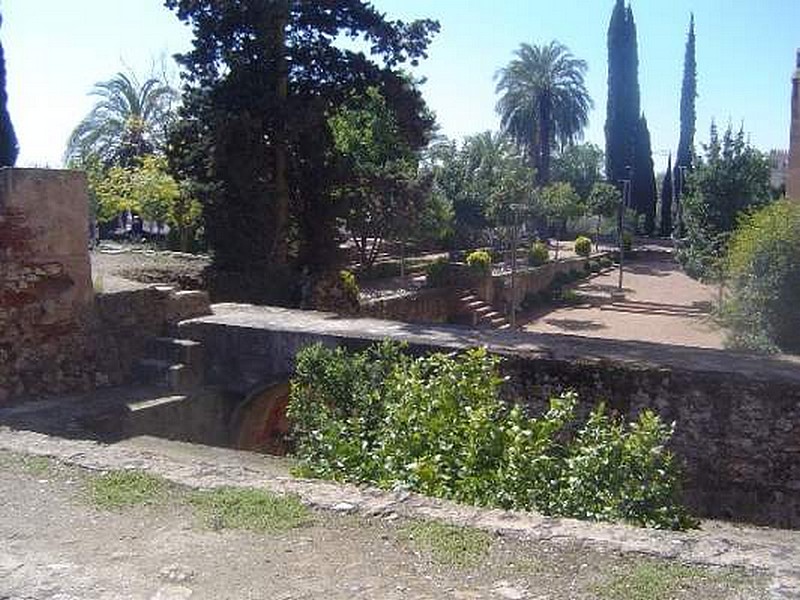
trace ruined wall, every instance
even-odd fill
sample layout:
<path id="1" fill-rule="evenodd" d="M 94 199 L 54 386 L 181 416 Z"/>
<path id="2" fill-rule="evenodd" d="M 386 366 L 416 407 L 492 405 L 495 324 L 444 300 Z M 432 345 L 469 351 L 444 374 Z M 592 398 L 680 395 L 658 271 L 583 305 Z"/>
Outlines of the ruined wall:
<path id="1" fill-rule="evenodd" d="M 83 332 L 90 317 L 93 295 L 87 249 L 88 205 L 85 176 L 79 172 L 32 169 L 1 169 L 0 174 L 0 404 L 26 392 L 37 393 L 46 389 L 55 393 L 91 386 L 91 376 L 77 366 L 85 352 Z"/>
<path id="2" fill-rule="evenodd" d="M 413 352 L 456 349 L 483 345 L 503 356 L 502 371 L 509 379 L 502 392 L 505 400 L 522 403 L 534 414 L 540 413 L 552 395 L 569 389 L 578 392 L 584 413 L 601 401 L 631 420 L 643 409 L 652 408 L 668 422 L 676 422 L 673 449 L 686 468 L 685 499 L 696 515 L 800 529 L 800 365 L 789 361 L 755 357 L 716 350 L 554 335 L 520 334 L 513 336 L 446 326 L 427 327 L 382 321 L 336 318 L 320 313 L 284 311 L 271 318 L 263 308 L 251 311 L 233 308 L 230 317 L 221 312 L 213 317 L 181 323 L 183 334 L 204 344 L 207 360 L 207 382 L 244 395 L 266 382 L 285 380 L 292 371 L 298 350 L 313 343 L 360 349 L 385 338 L 408 341 Z"/>
<path id="3" fill-rule="evenodd" d="M 156 287 L 112 294 L 93 294 L 88 248 L 88 199 L 85 175 L 79 172 L 36 169 L 1 169 L 0 174 L 0 405 L 32 398 L 87 390 L 98 386 L 122 383 L 130 378 L 134 365 L 144 354 L 148 339 L 166 333 L 170 324 L 185 318 L 208 314 L 208 296 L 203 292 L 177 292 L 172 288 Z"/>

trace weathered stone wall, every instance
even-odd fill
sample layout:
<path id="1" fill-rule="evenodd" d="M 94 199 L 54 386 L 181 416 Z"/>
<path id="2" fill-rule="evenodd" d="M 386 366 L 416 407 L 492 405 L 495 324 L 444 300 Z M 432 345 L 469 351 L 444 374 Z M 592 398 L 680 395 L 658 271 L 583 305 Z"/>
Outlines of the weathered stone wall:
<path id="1" fill-rule="evenodd" d="M 48 171 L 36 169 L 1 169 L 0 174 L 0 404 L 25 393 L 37 394 L 47 389 L 55 393 L 87 387 L 93 383 L 85 370 L 76 367 L 85 352 L 83 330 L 91 317 L 92 289 L 87 248 L 88 206 L 85 175 L 71 171 Z"/>
<path id="2" fill-rule="evenodd" d="M 165 333 L 169 325 L 181 319 L 208 313 L 208 298 L 204 292 L 176 292 L 171 288 L 151 288 L 113 294 L 93 294 L 88 249 L 88 199 L 85 175 L 81 172 L 34 169 L 2 169 L 0 173 L 0 405 L 25 399 L 87 390 L 100 385 L 121 383 L 129 378 L 135 362 L 143 356 L 147 340 Z"/>
<path id="3" fill-rule="evenodd" d="M 440 289 L 424 289 L 412 294 L 401 295 L 377 299 L 362 303 L 360 307 L 360 314 L 369 317 L 401 321 L 411 323 L 449 323 L 457 310 L 455 291 L 447 288 Z"/>
<path id="4" fill-rule="evenodd" d="M 754 357 L 715 350 L 542 334 L 500 334 L 446 326 L 423 326 L 366 319 L 348 319 L 320 313 L 232 306 L 218 307 L 214 316 L 182 323 L 180 327 L 186 336 L 203 342 L 207 357 L 207 382 L 244 395 L 265 382 L 273 382 L 292 373 L 296 352 L 312 342 L 358 349 L 385 338 L 407 341 L 414 352 L 484 346 L 504 357 L 502 372 L 510 378 L 502 393 L 510 401 L 519 401 L 538 413 L 553 394 L 570 389 L 579 393 L 584 413 L 601 400 L 630 420 L 647 407 L 677 425 L 672 447 L 686 468 L 686 501 L 698 516 L 730 519 L 800 529 L 800 365 L 794 361 Z"/>

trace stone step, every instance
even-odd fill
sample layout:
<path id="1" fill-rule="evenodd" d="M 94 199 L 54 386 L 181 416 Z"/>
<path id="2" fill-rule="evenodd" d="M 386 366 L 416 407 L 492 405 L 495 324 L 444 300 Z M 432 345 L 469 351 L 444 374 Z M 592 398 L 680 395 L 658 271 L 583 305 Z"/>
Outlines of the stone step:
<path id="1" fill-rule="evenodd" d="M 175 392 L 184 392 L 196 389 L 202 384 L 202 374 L 200 370 L 191 368 L 187 365 L 180 363 L 172 363 L 168 361 L 151 358 L 139 359 L 134 369 L 136 377 L 140 383 L 152 385 Z"/>
<path id="2" fill-rule="evenodd" d="M 203 360 L 203 348 L 201 343 L 193 340 L 184 339 L 172 337 L 159 337 L 149 340 L 147 348 L 148 356 L 151 358 L 172 363 L 182 363 L 193 367 L 202 368 Z"/>
<path id="3" fill-rule="evenodd" d="M 485 316 L 489 314 L 493 314 L 495 312 L 492 306 L 484 303 L 483 305 L 478 308 L 473 308 L 473 312 L 480 316 Z"/>

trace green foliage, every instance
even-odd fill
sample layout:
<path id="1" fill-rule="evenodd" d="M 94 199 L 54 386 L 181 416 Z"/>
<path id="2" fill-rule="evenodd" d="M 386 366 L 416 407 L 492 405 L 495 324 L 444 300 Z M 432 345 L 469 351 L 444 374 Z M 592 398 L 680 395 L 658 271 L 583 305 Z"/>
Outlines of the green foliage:
<path id="1" fill-rule="evenodd" d="M 602 256 L 599 261 L 601 268 L 605 269 L 610 267 L 614 265 L 612 259 L 606 256 Z"/>
<path id="2" fill-rule="evenodd" d="M 790 200 L 781 200 L 743 218 L 731 239 L 725 267 L 730 292 L 722 308 L 722 315 L 731 332 L 729 341 L 733 346 L 763 351 L 783 350 L 800 353 L 800 311 L 796 308 L 800 294 L 800 203 Z"/>
<path id="3" fill-rule="evenodd" d="M 129 167 L 142 157 L 165 150 L 167 129 L 174 118 L 174 106 L 178 93 L 164 82 L 156 78 L 149 78 L 141 84 L 134 74 L 119 73 L 107 81 L 96 83 L 91 94 L 98 99 L 90 112 L 78 125 L 70 135 L 65 153 L 65 162 L 83 162 L 94 157 L 100 160 L 104 167 L 118 166 Z"/>
<path id="4" fill-rule="evenodd" d="M 189 500 L 201 516 L 206 525 L 215 530 L 228 529 L 242 529 L 261 532 L 278 532 L 285 531 L 306 525 L 310 520 L 310 511 L 296 496 L 279 496 L 263 490 L 242 488 L 223 487 L 210 490 L 194 492 Z"/>
<path id="5" fill-rule="evenodd" d="M 371 88 L 383 99 L 406 146 L 415 150 L 426 146 L 434 122 L 415 83 L 400 68 L 404 62 L 414 65 L 426 56 L 426 48 L 439 27 L 433 20 L 393 21 L 364 0 L 328 3 L 308 2 L 251 2 L 247 0 L 166 0 L 166 5 L 193 31 L 193 49 L 177 57 L 185 81 L 180 119 L 171 136 L 170 164 L 181 179 L 191 180 L 204 207 L 206 235 L 217 270 L 240 273 L 242 277 L 261 277 L 265 271 L 285 272 L 306 267 L 317 274 L 336 262 L 340 235 L 339 220 L 348 207 L 339 188 L 358 165 L 372 159 L 383 146 L 385 130 L 359 141 L 374 124 L 357 103 L 368 101 Z M 340 148 L 350 149 L 352 162 L 337 160 L 339 152 L 328 120 L 341 110 L 354 110 L 353 120 L 363 119 L 353 135 L 340 133 Z M 340 38 L 361 40 L 369 47 L 370 53 L 332 41 Z M 395 186 L 396 178 L 386 178 Z"/>
<path id="6" fill-rule="evenodd" d="M 2 44 L 0 44 L 0 167 L 12 167 L 15 165 L 19 151 L 18 141 L 15 132 L 8 110 L 8 98 L 6 88 L 7 78 L 4 54 Z"/>
<path id="7" fill-rule="evenodd" d="M 603 217 L 611 217 L 617 214 L 622 197 L 618 188 L 610 184 L 601 182 L 594 185 L 589 195 L 587 202 L 587 214 Z"/>
<path id="8" fill-rule="evenodd" d="M 601 271 L 602 267 L 601 262 L 598 260 L 592 260 L 587 263 L 588 270 L 592 273 L 598 273 Z"/>
<path id="9" fill-rule="evenodd" d="M 631 252 L 633 248 L 633 240 L 634 240 L 633 236 L 629 231 L 623 232 L 622 240 L 623 251 L 627 253 Z"/>
<path id="10" fill-rule="evenodd" d="M 636 140 L 631 187 L 632 206 L 639 216 L 643 216 L 644 223 L 642 229 L 646 235 L 650 235 L 654 232 L 655 224 L 657 193 L 657 186 L 655 177 L 650 134 L 646 118 L 642 115 L 638 122 L 636 133 Z"/>
<path id="11" fill-rule="evenodd" d="M 690 275 L 701 279 L 716 280 L 721 273 L 719 258 L 723 255 L 727 240 L 741 215 L 751 209 L 768 203 L 771 199 L 769 188 L 770 168 L 764 156 L 746 142 L 743 129 L 734 134 L 730 126 L 720 140 L 715 126 L 712 126 L 709 144 L 705 148 L 705 156 L 688 179 L 688 193 L 682 199 L 686 236 L 685 245 L 678 254 L 678 259 Z"/>
<path id="12" fill-rule="evenodd" d="M 694 164 L 694 141 L 696 121 L 697 76 L 696 53 L 696 43 L 694 21 L 694 17 L 692 14 L 685 48 L 685 52 L 680 107 L 680 136 L 676 163 L 677 167 L 685 167 L 691 169 Z"/>
<path id="13" fill-rule="evenodd" d="M 587 257 L 591 254 L 592 248 L 592 241 L 587 237 L 583 236 L 579 236 L 574 243 L 574 249 L 577 255 Z"/>
<path id="14" fill-rule="evenodd" d="M 140 471 L 111 471 L 90 479 L 88 483 L 88 489 L 91 500 L 98 508 L 113 509 L 133 506 L 154 504 L 163 498 L 167 489 L 167 483 L 162 479 Z"/>
<path id="15" fill-rule="evenodd" d="M 490 253 L 485 250 L 477 250 L 468 254 L 466 258 L 466 263 L 472 272 L 482 275 L 486 275 L 491 273 L 492 267 L 492 258 Z"/>
<path id="16" fill-rule="evenodd" d="M 346 270 L 342 270 L 339 275 L 340 283 L 348 301 L 353 304 L 357 305 L 359 301 L 360 290 L 355 275 L 350 271 Z"/>
<path id="17" fill-rule="evenodd" d="M 579 138 L 588 122 L 588 116 L 592 103 L 584 83 L 587 66 L 585 61 L 575 58 L 565 46 L 555 41 L 540 46 L 524 44 L 515 52 L 516 58 L 498 72 L 496 92 L 501 95 L 496 107 L 501 119 L 501 129 L 525 151 L 536 168 L 538 183 L 547 185 L 551 180 L 551 154 L 555 145 L 563 147 Z"/>
<path id="18" fill-rule="evenodd" d="M 542 189 L 540 195 L 540 201 L 543 212 L 549 218 L 560 224 L 562 230 L 565 229 L 569 220 L 579 217 L 583 212 L 583 208 L 580 198 L 570 184 L 562 182 L 556 182 Z"/>
<path id="19" fill-rule="evenodd" d="M 440 258 L 430 264 L 426 267 L 426 285 L 429 287 L 442 287 L 448 284 L 450 280 L 451 271 L 450 262 L 445 258 Z"/>
<path id="20" fill-rule="evenodd" d="M 551 400 L 549 410 L 539 418 L 528 418 L 519 406 L 509 407 L 499 399 L 498 360 L 479 348 L 455 358 L 437 354 L 416 359 L 404 354 L 400 346 L 385 343 L 356 354 L 315 345 L 300 351 L 288 409 L 302 474 L 347 481 L 374 483 L 386 488 L 405 487 L 425 494 L 488 506 L 537 510 L 549 514 L 624 521 L 657 527 L 684 528 L 693 524 L 678 503 L 678 475 L 675 461 L 665 447 L 673 430 L 652 413 L 644 412 L 629 426 L 598 407 L 584 424 L 576 422 L 577 397 L 570 393 Z"/>
<path id="21" fill-rule="evenodd" d="M 536 241 L 532 244 L 528 252 L 528 263 L 532 266 L 539 266 L 549 262 L 549 249 L 545 243 Z"/>
<path id="22" fill-rule="evenodd" d="M 640 124 L 641 110 L 640 91 L 638 77 L 638 62 L 637 31 L 631 7 L 626 7 L 624 0 L 617 0 L 611 18 L 608 31 L 608 80 L 607 113 L 605 128 L 606 144 L 606 179 L 614 183 L 629 178 L 628 167 L 633 167 L 635 162 L 635 147 Z"/>
<path id="23" fill-rule="evenodd" d="M 674 191 L 673 182 L 672 159 L 670 154 L 668 161 L 667 169 L 662 183 L 661 192 L 660 227 L 659 232 L 662 237 L 668 237 L 672 235 L 673 231 L 672 211 L 673 203 L 673 197 Z"/>
<path id="24" fill-rule="evenodd" d="M 562 181 L 570 184 L 584 202 L 588 199 L 594 187 L 602 182 L 603 177 L 602 173 L 604 158 L 603 150 L 592 143 L 584 143 L 582 144 L 571 144 L 562 149 L 554 158 L 552 167 L 553 181 Z"/>
<path id="25" fill-rule="evenodd" d="M 416 549 L 430 554 L 434 561 L 447 566 L 470 567 L 477 565 L 481 560 L 487 556 L 492 544 L 491 534 L 476 529 L 451 525 L 435 521 L 417 521 L 403 527 L 400 531 L 400 535 L 413 545 Z"/>

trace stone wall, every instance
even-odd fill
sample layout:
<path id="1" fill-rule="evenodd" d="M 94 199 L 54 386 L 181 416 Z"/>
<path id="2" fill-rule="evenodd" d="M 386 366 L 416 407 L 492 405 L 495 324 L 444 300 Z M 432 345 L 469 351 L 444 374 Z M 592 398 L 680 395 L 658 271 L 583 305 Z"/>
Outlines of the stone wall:
<path id="1" fill-rule="evenodd" d="M 450 321 L 457 311 L 455 291 L 447 288 L 439 289 L 424 289 L 411 294 L 400 295 L 376 299 L 361 303 L 360 312 L 362 316 L 401 321 L 411 323 L 446 323 Z"/>
<path id="2" fill-rule="evenodd" d="M 207 382 L 243 395 L 260 385 L 291 376 L 297 351 L 313 342 L 358 349 L 386 338 L 409 342 L 411 351 L 422 352 L 484 346 L 503 357 L 502 372 L 510 378 L 502 392 L 507 401 L 520 401 L 534 413 L 541 412 L 551 395 L 569 389 L 579 393 L 584 413 L 601 400 L 630 420 L 647 407 L 677 425 L 672 447 L 686 468 L 685 499 L 696 515 L 800 529 L 800 364 L 794 360 L 755 357 L 716 350 L 546 334 L 505 334 L 442 326 L 424 326 L 367 319 L 349 319 L 326 314 L 234 305 L 216 307 L 214 316 L 181 323 L 182 333 L 203 343 L 207 354 Z"/>
<path id="3" fill-rule="evenodd" d="M 171 288 L 155 287 L 120 293 L 94 295 L 88 251 L 88 199 L 85 175 L 81 172 L 34 169 L 1 169 L 0 174 L 0 406 L 25 399 L 89 390 L 97 386 L 121 383 L 128 380 L 149 339 L 167 332 L 169 325 L 185 318 L 208 314 L 208 296 L 202 292 L 177 292 Z"/>
<path id="4" fill-rule="evenodd" d="M 90 318 L 93 298 L 88 253 L 88 204 L 85 176 L 79 172 L 30 169 L 1 169 L 0 174 L 0 404 L 26 393 L 37 394 L 46 390 L 58 393 L 92 385 L 91 376 L 77 366 L 86 354 L 83 332 Z"/>
<path id="5" fill-rule="evenodd" d="M 510 313 L 512 295 L 515 299 L 518 307 L 528 294 L 535 294 L 548 288 L 557 274 L 578 271 L 583 272 L 589 260 L 596 260 L 607 255 L 601 252 L 588 258 L 582 257 L 572 257 L 556 261 L 552 261 L 538 267 L 524 268 L 515 273 L 513 294 L 510 274 L 496 275 L 482 279 L 474 286 L 480 298 L 506 313 Z"/>

